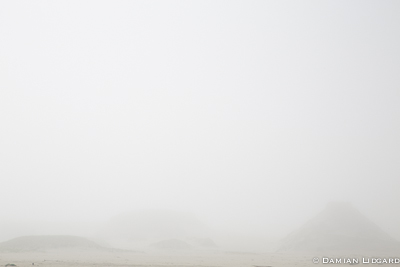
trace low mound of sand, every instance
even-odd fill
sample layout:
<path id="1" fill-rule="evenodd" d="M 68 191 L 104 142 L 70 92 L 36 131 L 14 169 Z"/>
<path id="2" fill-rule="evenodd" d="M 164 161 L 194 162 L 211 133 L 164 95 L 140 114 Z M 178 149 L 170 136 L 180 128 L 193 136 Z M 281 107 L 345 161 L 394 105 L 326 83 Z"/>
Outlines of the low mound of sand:
<path id="1" fill-rule="evenodd" d="M 166 239 L 168 240 L 163 240 L 152 244 L 151 246 L 152 248 L 168 250 L 179 250 L 190 249 L 191 247 L 192 246 L 182 240 L 174 239 Z"/>
<path id="2" fill-rule="evenodd" d="M 24 236 L 16 238 L 0 243 L 0 250 L 5 251 L 21 251 L 42 250 L 49 249 L 72 248 L 103 248 L 94 242 L 82 237 L 75 236 L 61 235 L 47 235 L 45 236 Z"/>
<path id="3" fill-rule="evenodd" d="M 206 248 L 217 248 L 217 246 L 215 242 L 212 239 L 208 238 L 196 238 L 192 237 L 194 238 L 188 238 L 187 241 L 188 243 L 193 245 L 197 247 Z"/>
<path id="4" fill-rule="evenodd" d="M 98 233 L 98 238 L 108 241 L 112 240 L 139 241 L 154 241 L 174 238 L 181 239 L 190 236 L 203 236 L 206 231 L 207 227 L 191 213 L 165 210 L 138 210 L 121 214 L 111 219 L 107 225 Z"/>

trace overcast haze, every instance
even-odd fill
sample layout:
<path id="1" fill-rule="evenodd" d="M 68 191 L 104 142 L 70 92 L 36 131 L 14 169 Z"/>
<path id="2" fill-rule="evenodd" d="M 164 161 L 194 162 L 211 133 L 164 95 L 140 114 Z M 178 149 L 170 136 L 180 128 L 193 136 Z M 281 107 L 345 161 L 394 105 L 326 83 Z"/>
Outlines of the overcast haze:
<path id="1" fill-rule="evenodd" d="M 139 209 L 165 209 L 191 212 L 208 226 L 246 233 L 257 232 L 286 234 L 320 211 L 330 201 L 349 201 L 394 237 L 400 238 L 400 79 L 400 2 L 396 1 L 1 1 L 0 6 L 0 171 L 1 182 L 0 205 L 1 221 L 103 221 L 122 212 Z"/>

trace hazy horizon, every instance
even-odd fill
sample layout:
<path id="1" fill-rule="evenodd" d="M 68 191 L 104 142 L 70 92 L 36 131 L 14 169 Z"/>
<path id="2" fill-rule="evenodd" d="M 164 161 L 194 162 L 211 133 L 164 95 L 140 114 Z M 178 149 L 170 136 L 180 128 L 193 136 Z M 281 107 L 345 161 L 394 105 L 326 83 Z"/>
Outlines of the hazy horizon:
<path id="1" fill-rule="evenodd" d="M 2 185 L 0 196 L 1 222 L 104 222 L 121 213 L 142 209 L 154 209 L 190 212 L 210 227 L 234 233 L 283 235 L 300 226 L 324 208 L 330 201 L 348 201 L 390 235 L 400 240 L 400 137 L 400 51 L 400 1 L 49 1 L 1 1 L 0 6 L 0 174 Z"/>

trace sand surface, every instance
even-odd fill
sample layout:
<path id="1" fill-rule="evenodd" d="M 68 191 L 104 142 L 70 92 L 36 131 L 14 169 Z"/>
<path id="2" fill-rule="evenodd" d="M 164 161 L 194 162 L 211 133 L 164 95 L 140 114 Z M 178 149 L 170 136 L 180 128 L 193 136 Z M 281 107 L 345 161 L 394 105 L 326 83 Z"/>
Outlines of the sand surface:
<path id="1" fill-rule="evenodd" d="M 213 251 L 209 252 L 147 252 L 107 252 L 76 250 L 51 250 L 53 251 L 29 252 L 9 252 L 0 254 L 0 265 L 3 266 L 10 263 L 20 266 L 32 266 L 32 262 L 36 266 L 135 266 L 231 266 L 308 266 L 308 258 L 299 256 L 293 257 L 284 256 L 279 254 L 263 254 Z"/>
<path id="2" fill-rule="evenodd" d="M 252 253 L 238 252 L 216 251 L 167 252 L 161 251 L 134 252 L 126 251 L 100 251 L 88 250 L 64 249 L 62 250 L 54 250 L 30 252 L 4 252 L 0 253 L 0 266 L 4 266 L 7 264 L 14 264 L 17 266 L 33 266 L 57 266 L 61 267 L 66 266 L 144 266 L 148 267 L 153 266 L 178 266 L 182 267 L 187 266 L 204 266 L 245 266 L 259 267 L 296 266 L 310 266 L 333 265 L 320 263 L 316 264 L 312 262 L 313 256 L 309 255 L 274 253 Z M 383 264 L 386 266 L 400 266 L 400 264 Z M 333 264 L 337 266 L 351 265 L 349 264 Z M 367 264 L 375 266 L 379 264 Z M 368 266 L 365 264 L 358 264 L 363 265 Z"/>

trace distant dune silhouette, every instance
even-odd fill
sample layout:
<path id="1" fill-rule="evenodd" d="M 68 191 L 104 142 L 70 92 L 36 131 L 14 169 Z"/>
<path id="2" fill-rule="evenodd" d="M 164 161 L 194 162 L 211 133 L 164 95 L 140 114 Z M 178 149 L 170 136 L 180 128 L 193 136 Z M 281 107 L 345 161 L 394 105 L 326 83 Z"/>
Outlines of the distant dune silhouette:
<path id="1" fill-rule="evenodd" d="M 193 248 L 189 244 L 181 240 L 175 239 L 169 239 L 167 240 L 163 240 L 152 244 L 151 247 L 159 249 L 176 250 L 188 249 Z"/>
<path id="2" fill-rule="evenodd" d="M 371 251 L 369 252 L 399 250 L 400 247 L 398 242 L 383 231 L 349 203 L 345 202 L 329 203 L 325 209 L 299 229 L 287 236 L 283 241 L 279 251 L 318 252 L 358 252 Z"/>
<path id="3" fill-rule="evenodd" d="M 111 219 L 107 225 L 99 232 L 98 237 L 105 242 L 108 242 L 120 247 L 129 248 L 130 246 L 137 247 L 146 247 L 157 242 L 171 239 L 184 240 L 189 243 L 199 247 L 208 245 L 211 246 L 213 241 L 207 240 L 207 227 L 191 213 L 165 210 L 140 210 L 121 214 Z"/>

